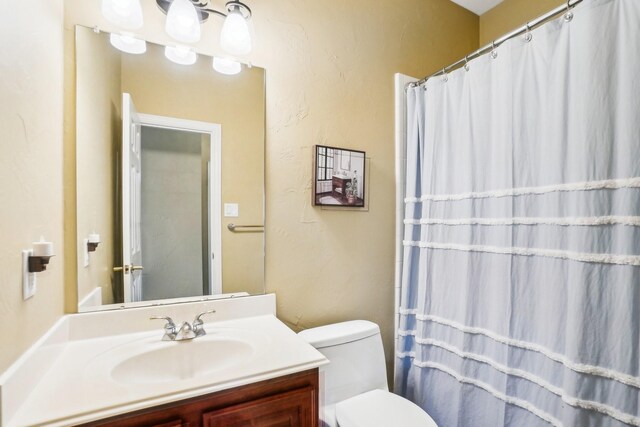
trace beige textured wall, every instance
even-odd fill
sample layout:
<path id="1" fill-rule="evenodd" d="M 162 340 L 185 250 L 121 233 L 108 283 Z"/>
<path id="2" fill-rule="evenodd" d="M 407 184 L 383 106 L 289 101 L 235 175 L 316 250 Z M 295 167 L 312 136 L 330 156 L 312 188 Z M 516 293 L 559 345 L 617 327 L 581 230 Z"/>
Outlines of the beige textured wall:
<path id="1" fill-rule="evenodd" d="M 256 26 L 256 31 L 262 38 L 267 74 L 267 291 L 277 292 L 278 316 L 296 330 L 343 320 L 368 319 L 381 325 L 388 366 L 393 362 L 395 211 L 394 130 L 394 94 L 393 77 L 396 72 L 422 77 L 476 49 L 478 45 L 478 17 L 447 0 L 404 0 L 400 6 L 394 1 L 331 1 L 325 2 L 290 0 L 256 4 L 256 16 L 266 17 L 265 25 Z M 311 205 L 313 181 L 312 162 L 314 143 L 366 151 L 368 159 L 369 212 L 324 210 Z"/>
<path id="2" fill-rule="evenodd" d="M 0 324 L 3 328 L 0 350 L 0 373 L 4 370 L 57 320 L 63 314 L 64 270 L 63 241 L 63 179 L 62 175 L 63 107 L 63 36 L 62 32 L 63 0 L 38 0 L 34 2 L 4 1 L 0 3 L 0 115 L 0 127 L 2 134 L 0 141 L 0 269 Z M 53 242 L 57 256 L 52 259 L 47 271 L 37 275 L 37 294 L 25 302 L 22 298 L 22 271 L 21 250 L 30 248 L 32 242 L 39 239 L 40 234 Z"/>
<path id="3" fill-rule="evenodd" d="M 120 75 L 121 63 L 120 56 L 105 39 L 97 37 L 86 37 L 83 33 L 77 36 L 76 100 L 77 110 L 76 133 L 77 142 L 76 147 L 76 168 L 78 179 L 76 188 L 78 205 L 81 210 L 77 217 L 77 231 L 78 299 L 81 300 L 97 286 L 102 288 L 102 304 L 113 304 L 112 271 L 114 264 L 114 236 L 115 166 L 116 162 L 115 151 L 121 140 L 121 82 Z M 99 233 L 102 241 L 97 250 L 89 254 L 90 264 L 85 268 L 83 264 L 84 256 L 82 246 L 83 239 L 93 232 Z"/>
<path id="4" fill-rule="evenodd" d="M 266 156 L 267 196 L 266 273 L 267 291 L 277 292 L 279 318 L 297 328 L 360 317 L 380 323 L 390 361 L 393 332 L 394 206 L 393 75 L 396 71 L 415 76 L 427 75 L 478 47 L 479 17 L 446 0 L 405 0 L 399 8 L 396 1 L 349 1 L 275 0 L 267 2 L 251 2 L 257 39 L 251 61 L 267 69 L 267 151 Z M 62 248 L 62 202 L 65 195 L 65 230 L 75 230 L 74 202 L 68 197 L 76 183 L 73 173 L 65 173 L 64 192 L 62 188 L 62 2 L 58 0 L 39 0 L 36 8 L 21 2 L 5 2 L 0 17 L 3 57 L 13 60 L 0 62 L 2 69 L 0 118 L 4 134 L 0 173 L 2 181 L 17 184 L 0 187 L 0 197 L 13 203 L 0 211 L 3 241 L 0 258 L 6 290 L 0 294 L 0 324 L 22 326 L 9 329 L 4 339 L 13 345 L 0 347 L 0 370 L 4 370 L 26 347 L 45 331 L 62 312 L 62 260 L 75 265 L 75 257 L 59 257 L 48 272 L 40 276 L 39 293 L 28 303 L 21 302 L 19 250 L 43 233 Z M 317 143 L 365 150 L 370 158 L 370 212 L 325 211 L 310 206 L 312 146 Z M 67 16 L 65 27 L 69 32 L 76 23 L 113 30 L 100 15 L 96 1 L 66 0 Z M 145 27 L 139 33 L 155 42 L 169 42 L 163 31 L 163 19 L 152 0 L 143 0 Z M 197 49 L 213 54 L 221 22 L 210 20 Z M 71 310 L 76 295 L 75 270 L 66 265 L 67 309 Z M 75 156 L 65 150 L 64 166 Z M 67 84 L 65 100 L 73 90 Z M 222 7 L 223 2 L 213 1 L 215 7 Z"/>
<path id="5" fill-rule="evenodd" d="M 479 41 L 481 46 L 485 45 L 505 34 L 533 19 L 545 13 L 566 2 L 561 0 L 505 0 L 505 1 L 487 12 L 480 16 L 480 32 Z"/>

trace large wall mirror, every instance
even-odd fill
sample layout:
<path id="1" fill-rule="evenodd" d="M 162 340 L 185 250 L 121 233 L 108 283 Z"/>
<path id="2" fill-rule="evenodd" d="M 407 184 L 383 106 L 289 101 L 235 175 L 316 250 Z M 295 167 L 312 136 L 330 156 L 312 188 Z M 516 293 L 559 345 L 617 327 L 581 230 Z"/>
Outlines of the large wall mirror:
<path id="1" fill-rule="evenodd" d="M 211 57 L 199 55 L 195 64 L 182 66 L 165 58 L 165 47 L 149 43 L 145 53 L 135 55 L 121 52 L 110 45 L 109 34 L 77 25 L 75 46 L 76 97 L 77 238 L 78 242 L 78 310 L 83 311 L 231 295 L 264 293 L 264 183 L 265 69 L 243 66 L 240 74 L 224 75 L 213 70 Z"/>

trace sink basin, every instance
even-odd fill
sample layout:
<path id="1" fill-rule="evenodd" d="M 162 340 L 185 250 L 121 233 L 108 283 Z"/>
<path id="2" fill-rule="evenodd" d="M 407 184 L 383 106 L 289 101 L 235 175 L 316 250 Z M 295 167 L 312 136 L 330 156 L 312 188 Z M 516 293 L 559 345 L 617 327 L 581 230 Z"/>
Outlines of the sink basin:
<path id="1" fill-rule="evenodd" d="M 114 381 L 125 384 L 150 384 L 184 380 L 206 375 L 241 364 L 251 357 L 253 353 L 253 347 L 245 341 L 228 338 L 219 338 L 207 339 L 199 338 L 189 341 L 165 342 L 156 344 L 156 348 L 132 355 L 116 364 L 111 371 L 111 377 Z"/>
<path id="2" fill-rule="evenodd" d="M 95 355 L 90 362 L 85 365 L 83 376 L 87 381 L 103 383 L 115 383 L 126 387 L 133 386 L 164 385 L 184 383 L 208 379 L 220 378 L 240 372 L 244 372 L 246 368 L 260 353 L 259 349 L 267 346 L 270 340 L 263 334 L 243 328 L 224 328 L 220 327 L 210 331 L 207 335 L 192 340 L 182 341 L 162 341 L 158 332 L 147 332 L 123 337 L 119 344 Z"/>

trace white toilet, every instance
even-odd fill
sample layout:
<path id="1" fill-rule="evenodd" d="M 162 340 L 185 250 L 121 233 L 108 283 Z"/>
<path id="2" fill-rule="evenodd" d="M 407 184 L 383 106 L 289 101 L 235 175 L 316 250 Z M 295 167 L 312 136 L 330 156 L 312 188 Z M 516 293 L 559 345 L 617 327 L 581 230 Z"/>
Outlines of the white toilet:
<path id="1" fill-rule="evenodd" d="M 438 427 L 429 415 L 415 404 L 388 391 L 385 360 L 379 327 L 374 323 L 362 320 L 356 320 L 304 330 L 298 334 L 329 359 L 330 364 L 320 370 L 321 386 L 321 406 L 320 416 L 324 426 L 337 427 Z"/>

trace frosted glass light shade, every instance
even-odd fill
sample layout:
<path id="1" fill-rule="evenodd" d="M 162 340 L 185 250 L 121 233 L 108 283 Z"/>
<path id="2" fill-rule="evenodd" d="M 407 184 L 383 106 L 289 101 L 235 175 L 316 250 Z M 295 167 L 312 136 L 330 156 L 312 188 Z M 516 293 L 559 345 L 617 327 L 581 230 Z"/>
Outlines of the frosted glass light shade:
<path id="1" fill-rule="evenodd" d="M 247 54 L 251 51 L 252 47 L 251 37 L 249 31 L 248 25 L 245 19 L 238 9 L 230 11 L 225 19 L 221 32 L 220 45 L 225 51 L 233 55 L 243 55 Z"/>
<path id="2" fill-rule="evenodd" d="M 165 29 L 168 35 L 177 40 L 186 43 L 194 43 L 199 41 L 201 37 L 201 31 L 198 13 L 193 3 L 189 0 L 173 0 L 167 14 Z"/>
<path id="3" fill-rule="evenodd" d="M 134 30 L 141 28 L 143 25 L 143 18 L 141 6 L 139 0 L 102 0 L 101 7 L 101 11 L 103 15 L 108 21 L 125 29 Z"/>
<path id="4" fill-rule="evenodd" d="M 141 54 L 146 52 L 146 43 L 144 40 L 138 39 L 130 35 L 119 34 L 111 33 L 110 36 L 110 41 L 111 45 L 120 50 L 127 53 L 134 54 Z"/>
<path id="5" fill-rule="evenodd" d="M 179 46 L 175 47 L 169 46 L 165 46 L 165 56 L 170 60 L 175 63 L 183 65 L 191 65 L 195 63 L 197 59 L 197 55 L 194 51 L 187 47 Z"/>
<path id="6" fill-rule="evenodd" d="M 213 66 L 214 70 L 222 74 L 229 75 L 233 75 L 237 74 L 241 72 L 241 65 L 239 62 L 225 58 L 215 57 L 213 59 Z"/>

